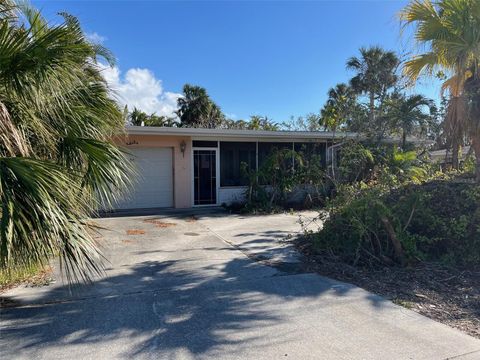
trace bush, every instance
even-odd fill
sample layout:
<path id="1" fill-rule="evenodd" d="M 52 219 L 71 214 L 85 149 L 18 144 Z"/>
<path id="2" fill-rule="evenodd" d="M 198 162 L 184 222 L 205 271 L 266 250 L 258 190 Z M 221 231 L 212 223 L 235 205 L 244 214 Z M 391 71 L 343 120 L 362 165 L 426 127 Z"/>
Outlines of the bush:
<path id="1" fill-rule="evenodd" d="M 318 252 L 329 252 L 352 264 L 372 265 L 377 264 L 410 263 L 422 260 L 435 261 L 464 266 L 480 265 L 480 187 L 474 184 L 448 180 L 440 181 L 434 180 L 421 184 L 410 183 L 391 190 L 378 186 L 353 186 L 345 189 L 350 197 L 344 196 L 344 201 L 339 205 L 334 203 L 329 216 L 320 232 L 314 235 L 314 245 Z"/>
<path id="2" fill-rule="evenodd" d="M 257 171 L 250 169 L 246 163 L 242 163 L 242 172 L 248 180 L 248 186 L 245 195 L 246 202 L 239 211 L 256 212 L 274 212 L 293 207 L 302 208 L 323 204 L 328 190 L 320 156 L 306 151 L 297 152 L 289 149 L 274 149 L 262 165 Z M 238 204 L 234 207 L 238 210 Z"/>

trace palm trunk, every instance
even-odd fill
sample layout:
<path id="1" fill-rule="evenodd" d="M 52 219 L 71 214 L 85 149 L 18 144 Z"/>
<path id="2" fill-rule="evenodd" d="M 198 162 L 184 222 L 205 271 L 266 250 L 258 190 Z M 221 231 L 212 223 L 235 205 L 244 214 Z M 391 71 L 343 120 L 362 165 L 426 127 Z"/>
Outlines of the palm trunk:
<path id="1" fill-rule="evenodd" d="M 472 139 L 472 146 L 475 152 L 476 165 L 475 168 L 475 180 L 477 184 L 480 184 L 480 136 L 477 136 Z"/>
<path id="2" fill-rule="evenodd" d="M 375 100 L 375 94 L 372 92 L 370 92 L 369 97 L 370 95 L 369 113 L 369 118 L 370 126 L 373 126 L 374 118 Z"/>
<path id="3" fill-rule="evenodd" d="M 405 151 L 406 149 L 406 139 L 407 135 L 405 130 L 403 130 L 402 137 L 402 150 Z"/>
<path id="4" fill-rule="evenodd" d="M 454 138 L 452 142 L 452 167 L 455 169 L 459 169 L 459 158 L 460 144 L 458 140 L 459 139 Z"/>

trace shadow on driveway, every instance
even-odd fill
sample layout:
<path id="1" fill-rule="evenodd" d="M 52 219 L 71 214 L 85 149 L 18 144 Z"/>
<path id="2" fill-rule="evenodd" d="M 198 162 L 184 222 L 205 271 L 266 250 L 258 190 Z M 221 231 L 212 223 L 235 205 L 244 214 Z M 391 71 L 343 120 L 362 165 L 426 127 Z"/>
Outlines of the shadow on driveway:
<path id="1" fill-rule="evenodd" d="M 202 276 L 203 271 L 180 270 L 175 261 L 161 262 L 145 262 L 135 266 L 130 274 L 106 278 L 89 285 L 73 287 L 73 300 L 45 303 L 40 298 L 37 302 L 38 306 L 4 309 L 1 319 L 7 324 L 2 331 L 2 349 L 12 356 L 18 351 L 46 348 L 60 344 L 95 344 L 125 336 L 131 339 L 139 338 L 134 347 L 128 347 L 126 357 L 155 352 L 171 353 L 181 348 L 192 354 L 202 354 L 212 349 L 229 345 L 235 345 L 252 347 L 265 341 L 265 330 L 287 320 L 282 312 L 276 310 L 281 303 L 317 297 L 326 291 L 333 291 L 332 295 L 335 299 L 351 290 L 350 286 L 328 281 L 303 282 L 301 278 L 287 276 L 279 271 L 263 281 L 255 281 L 248 277 L 242 278 L 242 274 L 252 275 L 258 266 L 247 259 L 235 259 L 225 264 L 220 276 L 212 277 Z M 95 286 L 97 295 L 104 288 L 106 292 L 115 284 L 128 284 L 137 283 L 124 289 L 121 293 L 104 296 L 99 295 L 82 298 L 82 294 Z M 274 336 L 282 341 L 295 340 L 289 334 L 278 334 Z M 375 306 L 381 306 L 382 299 L 374 296 L 371 300 Z M 66 292 L 66 288 L 59 288 L 58 293 Z M 211 265 L 202 269 L 207 271 Z"/>

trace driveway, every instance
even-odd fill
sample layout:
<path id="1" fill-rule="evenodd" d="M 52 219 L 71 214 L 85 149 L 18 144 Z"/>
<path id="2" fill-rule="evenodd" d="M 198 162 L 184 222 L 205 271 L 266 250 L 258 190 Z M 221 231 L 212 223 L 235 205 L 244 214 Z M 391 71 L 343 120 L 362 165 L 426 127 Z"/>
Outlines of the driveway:
<path id="1" fill-rule="evenodd" d="M 287 240 L 299 232 L 298 214 L 263 216 L 232 216 L 221 212 L 197 213 L 194 218 L 189 211 L 151 216 L 97 219 L 102 228 L 100 239 L 109 262 L 105 276 L 91 284 L 70 289 L 59 280 L 49 286 L 34 288 L 20 287 L 3 294 L 16 302 L 17 307 L 2 309 L 0 323 L 0 358 L 5 359 L 116 359 L 120 358 L 159 359 L 445 359 L 480 359 L 480 341 L 394 304 L 354 286 L 338 282 L 313 274 L 302 273 L 298 257 Z M 315 214 L 303 213 L 307 222 Z"/>

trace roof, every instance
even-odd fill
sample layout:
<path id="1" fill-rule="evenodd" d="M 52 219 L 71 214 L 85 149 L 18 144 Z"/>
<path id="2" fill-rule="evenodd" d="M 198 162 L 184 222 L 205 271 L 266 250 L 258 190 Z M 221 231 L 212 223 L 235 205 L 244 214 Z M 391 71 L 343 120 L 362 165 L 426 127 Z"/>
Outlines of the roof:
<path id="1" fill-rule="evenodd" d="M 209 137 L 216 138 L 220 137 L 225 138 L 254 138 L 277 139 L 308 139 L 329 140 L 335 137 L 337 139 L 345 139 L 343 138 L 353 139 L 360 138 L 359 133 L 347 132 L 311 131 L 276 131 L 254 130 L 222 129 L 217 128 L 215 129 L 200 128 L 168 127 L 132 126 L 126 126 L 126 130 L 127 134 L 136 135 L 157 135 L 188 136 L 205 138 Z"/>
<path id="2" fill-rule="evenodd" d="M 334 133 L 329 131 L 286 131 L 282 130 L 278 131 L 254 130 L 223 129 L 219 128 L 212 129 L 206 128 L 168 127 L 142 126 L 126 126 L 126 132 L 130 135 L 153 135 L 190 136 L 199 139 L 216 139 L 220 138 L 247 139 L 280 140 L 278 141 L 319 140 L 332 140 L 334 137 L 336 141 L 344 139 L 355 139 L 362 140 L 366 137 L 354 132 L 344 132 L 338 131 Z M 418 145 L 419 144 L 432 145 L 432 140 L 424 140 L 408 136 L 407 141 Z M 387 138 L 382 141 L 385 143 L 399 143 L 401 138 Z"/>

